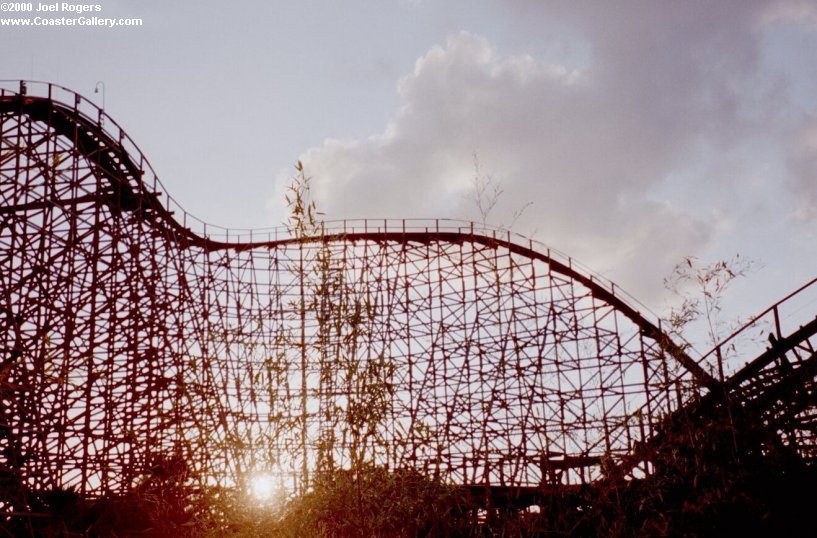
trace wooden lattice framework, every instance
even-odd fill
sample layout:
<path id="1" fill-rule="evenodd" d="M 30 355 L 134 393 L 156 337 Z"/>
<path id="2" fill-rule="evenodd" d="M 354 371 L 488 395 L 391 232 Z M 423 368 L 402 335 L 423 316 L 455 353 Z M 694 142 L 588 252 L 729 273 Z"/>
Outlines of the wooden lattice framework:
<path id="1" fill-rule="evenodd" d="M 626 454 L 649 437 L 657 422 L 714 379 L 662 334 L 657 323 L 613 285 L 541 245 L 497 230 L 451 221 L 349 221 L 321 224 L 306 235 L 290 230 L 235 231 L 204 224 L 183 211 L 165 192 L 144 156 L 116 122 L 82 96 L 51 84 L 18 83 L 0 92 L 0 466 L 4 479 L 33 489 L 70 486 L 89 496 L 128 492 L 160 458 L 182 457 L 200 485 L 237 485 L 259 471 L 275 474 L 286 488 L 301 490 L 320 465 L 347 466 L 361 458 L 392 467 L 413 467 L 466 485 L 528 486 L 583 483 L 599 478 L 605 459 Z M 644 461 L 634 474 L 650 471 Z"/>

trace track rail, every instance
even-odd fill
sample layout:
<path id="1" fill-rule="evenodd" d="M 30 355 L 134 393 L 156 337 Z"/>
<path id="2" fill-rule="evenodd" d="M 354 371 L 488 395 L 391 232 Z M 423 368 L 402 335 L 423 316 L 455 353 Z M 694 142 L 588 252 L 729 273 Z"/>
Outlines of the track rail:
<path id="1" fill-rule="evenodd" d="M 582 266 L 570 258 L 541 244 L 507 231 L 475 223 L 436 219 L 431 221 L 398 219 L 392 220 L 328 221 L 320 236 L 302 238 L 286 237 L 289 233 L 283 228 L 233 231 L 234 241 L 212 239 L 206 232 L 207 224 L 191 215 L 165 194 L 166 203 L 162 203 L 161 185 L 146 158 L 122 128 L 99 107 L 71 90 L 54 84 L 13 81 L 20 85 L 16 93 L 4 89 L 0 95 L 0 112 L 19 112 L 41 121 L 49 121 L 58 133 L 69 136 L 77 132 L 84 152 L 103 146 L 105 151 L 97 153 L 99 172 L 110 181 L 111 192 L 102 195 L 120 211 L 138 211 L 163 231 L 170 234 L 185 247 L 196 246 L 208 251 L 231 249 L 240 251 L 261 248 L 271 249 L 295 243 L 349 241 L 383 241 L 424 243 L 442 241 L 454 243 L 466 241 L 504 249 L 548 264 L 553 270 L 587 286 L 598 298 L 612 305 L 640 327 L 649 337 L 659 339 L 668 352 L 686 368 L 703 386 L 714 387 L 718 382 L 658 327 L 660 323 L 651 321 L 643 312 L 648 309 L 631 298 L 627 298 L 615 284 L 586 270 L 577 269 Z M 0 215 L 46 206 L 64 206 L 87 202 L 89 197 L 79 199 L 49 200 L 27 205 L 12 205 L 0 208 Z M 185 223 L 189 220 L 201 224 L 202 230 L 199 234 L 175 219 L 173 206 L 179 207 Z M 73 98 L 73 105 L 53 100 L 56 93 L 64 93 Z M 46 84 L 45 95 L 31 95 L 31 88 Z M 154 178 L 152 191 L 142 179 L 147 170 Z M 230 237 L 230 229 L 209 225 L 226 238 Z M 256 237 L 267 235 L 265 240 L 252 240 L 253 233 Z M 115 126 L 115 133 L 110 132 L 104 125 Z"/>
<path id="2" fill-rule="evenodd" d="M 73 485 L 85 493 L 125 491 L 170 453 L 187 459 L 202 484 L 240 484 L 257 467 L 276 468 L 289 488 L 305 488 L 327 442 L 336 443 L 328 460 L 345 466 L 363 451 L 380 463 L 442 473 L 463 484 L 497 484 L 505 488 L 585 483 L 598 477 L 602 455 L 625 454 L 649 435 L 660 416 L 680 407 L 691 392 L 718 390 L 721 382 L 666 335 L 656 317 L 613 284 L 555 250 L 503 230 L 451 220 L 371 220 L 326 222 L 311 236 L 297 236 L 287 229 L 232 230 L 204 223 L 186 212 L 167 193 L 146 158 L 124 130 L 97 105 L 70 90 L 48 83 L 0 83 L 0 173 L 0 293 L 7 316 L 0 321 L 7 426 L 0 428 L 0 440 L 9 455 L 3 463 L 34 487 Z M 354 410 L 352 403 L 387 412 L 375 435 L 343 425 Z M 361 371 L 390 376 L 375 406 Z M 325 315 L 338 305 L 345 309 L 332 325 Z M 33 405 L 28 395 L 35 394 L 44 405 Z"/>

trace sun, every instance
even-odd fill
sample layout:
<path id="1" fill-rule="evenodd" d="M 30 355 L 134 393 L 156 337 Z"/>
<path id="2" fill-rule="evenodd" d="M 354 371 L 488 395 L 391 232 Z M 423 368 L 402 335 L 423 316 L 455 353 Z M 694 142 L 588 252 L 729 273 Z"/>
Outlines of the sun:
<path id="1" fill-rule="evenodd" d="M 274 497 L 276 490 L 273 477 L 267 474 L 259 474 L 252 478 L 250 485 L 250 492 L 255 499 L 259 501 L 269 501 Z"/>

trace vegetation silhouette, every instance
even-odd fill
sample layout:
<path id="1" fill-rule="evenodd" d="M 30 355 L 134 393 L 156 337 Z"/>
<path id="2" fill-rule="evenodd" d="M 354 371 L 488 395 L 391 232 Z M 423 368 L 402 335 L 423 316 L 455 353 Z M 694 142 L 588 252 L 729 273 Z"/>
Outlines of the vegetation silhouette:
<path id="1" fill-rule="evenodd" d="M 316 338 L 307 343 L 300 334 L 284 335 L 281 342 L 318 357 L 320 393 L 344 393 L 346 398 L 320 401 L 323 427 L 307 491 L 299 496 L 284 493 L 261 502 L 239 488 L 194 487 L 184 453 L 161 453 L 145 464 L 138 484 L 126 495 L 87 499 L 71 489 L 32 491 L 11 472 L 3 472 L 3 502 L 28 510 L 30 518 L 0 518 L 0 532 L 10 536 L 77 537 L 140 536 L 169 537 L 354 536 L 649 536 L 796 535 L 808 532 L 809 511 L 817 499 L 815 470 L 781 440 L 781 435 L 755 407 L 732 401 L 727 393 L 692 402 L 661 421 L 648 460 L 653 472 L 639 479 L 626 475 L 615 461 L 602 461 L 603 476 L 599 480 L 573 487 L 553 486 L 513 491 L 503 496 L 447 483 L 443 477 L 410 469 L 380 466 L 377 454 L 388 447 L 380 432 L 388 420 L 387 404 L 393 390 L 395 370 L 387 355 L 358 360 L 367 337 L 365 321 L 378 306 L 335 266 L 327 243 L 313 251 L 309 266 L 316 269 L 303 276 L 311 292 L 293 301 L 293 313 L 313 313 L 317 321 Z M 698 267 L 688 258 L 673 272 L 673 282 L 695 282 L 703 296 L 702 302 L 690 295 L 669 319 L 676 335 L 692 320 L 704 316 L 712 340 L 717 342 L 721 296 L 732 280 L 749 270 L 739 259 Z M 288 229 L 295 238 L 321 237 L 322 227 L 303 166 L 300 162 L 286 196 L 290 211 Z"/>

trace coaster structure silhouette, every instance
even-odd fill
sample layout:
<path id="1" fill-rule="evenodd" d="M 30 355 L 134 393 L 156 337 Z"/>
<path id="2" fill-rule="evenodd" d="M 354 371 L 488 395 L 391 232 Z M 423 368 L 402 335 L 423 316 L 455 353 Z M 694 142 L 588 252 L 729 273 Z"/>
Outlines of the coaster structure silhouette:
<path id="1" fill-rule="evenodd" d="M 87 498 L 126 494 L 156 470 L 184 465 L 186 480 L 199 487 L 246 488 L 261 474 L 289 493 L 306 492 L 315 473 L 368 462 L 390 469 L 413 469 L 491 498 L 539 499 L 548 491 L 563 491 L 607 479 L 634 480 L 653 473 L 652 455 L 679 413 L 704 414 L 725 401 L 752 408 L 800 454 L 811 457 L 815 364 L 813 348 L 814 321 L 787 334 L 780 326 L 780 303 L 759 317 L 774 324 L 769 348 L 734 372 L 724 371 L 725 344 L 696 359 L 666 335 L 659 320 L 614 285 L 560 253 L 512 233 L 472 223 L 447 220 L 349 220 L 261 230 L 226 229 L 197 220 L 168 195 L 146 157 L 113 118 L 83 96 L 51 83 L 17 82 L 0 84 L 0 504 L 8 512 L 23 503 L 26 492 L 69 487 Z"/>

